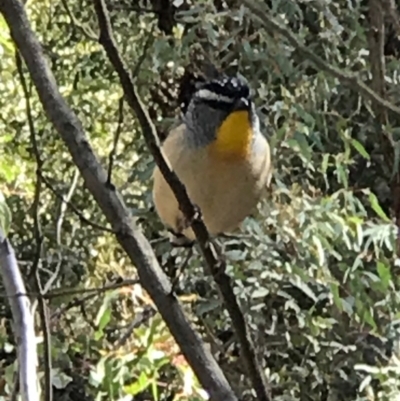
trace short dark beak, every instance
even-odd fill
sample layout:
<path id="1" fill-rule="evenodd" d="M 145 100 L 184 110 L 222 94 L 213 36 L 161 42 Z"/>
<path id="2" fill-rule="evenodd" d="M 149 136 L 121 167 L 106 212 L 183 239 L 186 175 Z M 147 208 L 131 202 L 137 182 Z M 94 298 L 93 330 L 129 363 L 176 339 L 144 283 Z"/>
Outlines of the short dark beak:
<path id="1" fill-rule="evenodd" d="M 234 104 L 234 109 L 235 111 L 244 110 L 250 110 L 251 108 L 251 100 L 246 98 L 242 98 L 244 97 L 241 98 L 236 100 Z"/>

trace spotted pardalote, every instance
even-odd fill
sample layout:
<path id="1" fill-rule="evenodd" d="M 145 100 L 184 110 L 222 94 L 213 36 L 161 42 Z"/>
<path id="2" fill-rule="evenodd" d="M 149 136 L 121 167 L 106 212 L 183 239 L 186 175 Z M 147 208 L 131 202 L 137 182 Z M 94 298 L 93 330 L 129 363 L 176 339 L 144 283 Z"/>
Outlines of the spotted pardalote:
<path id="1" fill-rule="evenodd" d="M 230 232 L 236 229 L 241 223 L 255 208 L 271 179 L 271 156 L 269 144 L 260 131 L 260 125 L 248 84 L 242 78 L 222 76 L 217 78 L 199 82 L 185 105 L 181 123 L 171 130 L 162 146 L 162 153 L 185 187 L 192 202 L 200 208 L 204 223 L 211 235 Z M 183 236 L 191 242 L 196 238 L 179 208 L 176 198 L 156 166 L 153 177 L 153 197 L 156 210 L 163 223 L 177 236 Z"/>

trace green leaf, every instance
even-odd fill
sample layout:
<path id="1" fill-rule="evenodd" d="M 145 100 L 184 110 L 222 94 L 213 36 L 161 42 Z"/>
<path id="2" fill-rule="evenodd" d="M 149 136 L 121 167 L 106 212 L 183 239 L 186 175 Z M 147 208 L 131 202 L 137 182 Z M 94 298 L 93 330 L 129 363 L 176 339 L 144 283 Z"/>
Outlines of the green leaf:
<path id="1" fill-rule="evenodd" d="M 69 376 L 67 375 L 59 369 L 52 369 L 52 376 L 51 381 L 53 386 L 58 389 L 65 389 L 69 383 L 70 383 L 74 380 Z"/>
<path id="2" fill-rule="evenodd" d="M 351 143 L 356 150 L 365 158 L 369 160 L 370 160 L 370 156 L 361 143 L 355 139 L 351 139 Z"/>
<path id="3" fill-rule="evenodd" d="M 135 395 L 141 392 L 147 388 L 151 383 L 151 381 L 146 373 L 142 371 L 136 382 L 132 384 L 125 386 L 124 385 L 124 390 L 127 394 L 134 395 Z"/>
<path id="4" fill-rule="evenodd" d="M 392 279 L 390 268 L 390 267 L 378 260 L 377 265 L 377 271 L 379 276 L 384 290 L 387 290 Z"/>
<path id="5" fill-rule="evenodd" d="M 269 290 L 266 288 L 259 288 L 253 291 L 251 296 L 253 299 L 262 298 L 263 298 L 269 294 Z"/>
<path id="6" fill-rule="evenodd" d="M 109 307 L 106 309 L 104 309 L 102 314 L 98 322 L 98 324 L 99 330 L 103 330 L 111 320 L 111 310 Z"/>
<path id="7" fill-rule="evenodd" d="M 390 220 L 383 210 L 379 204 L 379 202 L 375 194 L 371 192 L 369 194 L 369 199 L 371 206 L 380 218 L 387 222 L 390 222 Z"/>
<path id="8" fill-rule="evenodd" d="M 336 159 L 336 172 L 338 180 L 338 182 L 342 184 L 347 190 L 348 187 L 348 176 L 347 171 L 344 167 L 342 163 L 339 159 Z"/>
<path id="9" fill-rule="evenodd" d="M 324 175 L 327 171 L 329 163 L 330 154 L 325 154 L 324 153 L 323 158 L 321 165 L 321 170 Z"/>
<path id="10" fill-rule="evenodd" d="M 97 314 L 95 321 L 95 323 L 98 327 L 99 331 L 102 331 L 107 325 L 110 322 L 111 318 L 111 309 L 110 305 L 112 300 L 113 299 L 117 296 L 117 292 L 113 291 L 105 296 L 103 300 L 103 302 Z"/>
<path id="11" fill-rule="evenodd" d="M 325 254 L 321 241 L 317 236 L 313 235 L 312 238 L 313 241 L 316 247 L 317 254 L 318 256 L 319 263 L 322 267 L 325 263 Z"/>
<path id="12" fill-rule="evenodd" d="M 11 222 L 11 212 L 6 202 L 4 195 L 0 191 L 0 228 L 4 235 L 7 236 L 10 228 Z"/>
<path id="13" fill-rule="evenodd" d="M 370 310 L 369 309 L 365 309 L 363 312 L 362 318 L 364 322 L 370 325 L 374 330 L 377 329 L 377 326 L 375 322 L 372 314 Z"/>
<path id="14" fill-rule="evenodd" d="M 296 131 L 292 138 L 287 141 L 287 144 L 308 162 L 310 161 L 311 157 L 311 149 L 309 145 L 305 135 L 303 133 Z"/>
<path id="15" fill-rule="evenodd" d="M 104 357 L 100 359 L 100 360 L 95 367 L 95 368 L 90 371 L 89 380 L 90 384 L 94 386 L 95 387 L 97 387 L 101 385 L 106 375 L 106 369 L 105 365 L 107 361 L 107 357 Z"/>
<path id="16" fill-rule="evenodd" d="M 343 309 L 342 299 L 340 298 L 339 291 L 339 287 L 338 283 L 331 283 L 330 287 L 332 292 L 333 300 L 338 309 L 342 311 Z"/>
<path id="17" fill-rule="evenodd" d="M 299 116 L 300 117 L 302 118 L 306 125 L 313 129 L 314 125 L 315 125 L 315 121 L 314 117 L 303 109 L 303 108 L 296 104 L 295 107 L 296 110 Z"/>

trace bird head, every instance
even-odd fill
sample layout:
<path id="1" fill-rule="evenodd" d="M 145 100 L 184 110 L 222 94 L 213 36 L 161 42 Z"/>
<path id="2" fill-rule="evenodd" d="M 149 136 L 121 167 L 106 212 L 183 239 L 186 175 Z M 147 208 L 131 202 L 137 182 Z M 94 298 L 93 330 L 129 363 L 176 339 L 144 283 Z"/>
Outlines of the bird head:
<path id="1" fill-rule="evenodd" d="M 183 119 L 186 126 L 188 144 L 197 147 L 210 146 L 211 151 L 227 156 L 237 156 L 244 155 L 248 150 L 254 134 L 258 132 L 258 120 L 248 84 L 242 78 L 222 76 L 218 78 L 197 83 L 188 102 Z"/>

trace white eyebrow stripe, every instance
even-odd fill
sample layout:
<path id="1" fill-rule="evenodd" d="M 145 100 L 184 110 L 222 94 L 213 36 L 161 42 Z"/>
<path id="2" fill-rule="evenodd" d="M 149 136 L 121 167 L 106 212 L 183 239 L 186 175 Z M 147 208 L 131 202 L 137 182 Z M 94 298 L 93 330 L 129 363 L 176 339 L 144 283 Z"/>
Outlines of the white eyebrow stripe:
<path id="1" fill-rule="evenodd" d="M 200 90 L 196 92 L 196 97 L 207 100 L 212 100 L 221 101 L 227 103 L 233 103 L 234 99 L 227 96 L 221 95 L 218 94 L 207 89 L 200 89 Z"/>

